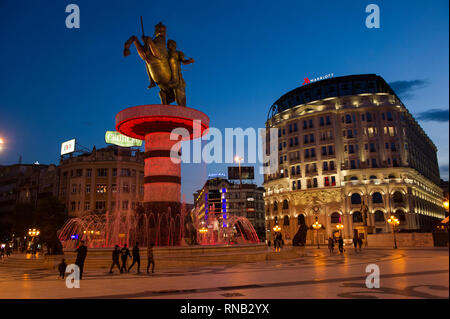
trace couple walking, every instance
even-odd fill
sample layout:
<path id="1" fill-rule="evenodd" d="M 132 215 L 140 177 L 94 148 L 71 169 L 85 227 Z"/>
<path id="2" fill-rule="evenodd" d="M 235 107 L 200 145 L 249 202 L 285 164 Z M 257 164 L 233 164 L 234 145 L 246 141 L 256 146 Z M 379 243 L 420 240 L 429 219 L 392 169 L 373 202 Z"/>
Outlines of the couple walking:
<path id="1" fill-rule="evenodd" d="M 126 272 L 130 272 L 131 268 L 137 263 L 137 272 L 140 273 L 140 255 L 139 244 L 140 243 L 136 242 L 132 250 L 131 255 L 126 243 L 122 249 L 117 245 L 115 245 L 115 248 L 112 253 L 112 258 L 113 262 L 110 268 L 110 272 L 111 274 L 113 269 L 115 265 L 119 269 L 120 273 Z M 147 266 L 147 272 L 148 274 L 150 265 L 152 265 L 152 273 L 154 273 L 154 268 L 155 264 L 153 256 L 153 244 L 150 244 L 147 249 L 147 257 L 148 261 Z M 127 263 L 128 257 L 132 258 L 132 263 L 127 270 Z M 122 266 L 120 266 L 119 261 L 120 256 L 122 260 Z"/>

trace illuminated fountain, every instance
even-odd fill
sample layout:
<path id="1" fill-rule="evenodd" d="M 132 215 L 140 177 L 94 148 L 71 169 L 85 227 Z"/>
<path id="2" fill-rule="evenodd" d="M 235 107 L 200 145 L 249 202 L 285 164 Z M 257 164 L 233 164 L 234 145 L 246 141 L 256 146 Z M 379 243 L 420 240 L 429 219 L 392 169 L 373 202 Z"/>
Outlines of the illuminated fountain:
<path id="1" fill-rule="evenodd" d="M 84 240 L 89 248 L 107 248 L 125 244 L 132 246 L 135 242 L 139 242 L 141 246 L 146 246 L 151 243 L 160 246 L 172 246 L 181 243 L 184 236 L 184 220 L 187 212 L 182 204 L 179 214 L 171 214 L 170 209 L 160 214 L 155 214 L 151 212 L 147 212 L 141 207 L 136 210 L 123 215 L 118 211 L 113 213 L 107 212 L 104 214 L 91 213 L 86 215 L 68 220 L 60 230 L 59 237 L 65 248 L 75 248 L 79 240 Z"/>

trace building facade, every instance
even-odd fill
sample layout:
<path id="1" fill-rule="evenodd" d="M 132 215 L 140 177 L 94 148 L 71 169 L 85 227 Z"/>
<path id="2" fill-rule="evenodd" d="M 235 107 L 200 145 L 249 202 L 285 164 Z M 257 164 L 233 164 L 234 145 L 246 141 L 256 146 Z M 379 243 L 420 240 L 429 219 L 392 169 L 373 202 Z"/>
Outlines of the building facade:
<path id="1" fill-rule="evenodd" d="M 75 217 L 94 212 L 103 213 L 107 211 L 113 212 L 118 210 L 125 213 L 136 208 L 138 204 L 143 202 L 144 188 L 144 157 L 142 152 L 115 146 L 109 146 L 102 149 L 94 149 L 90 152 L 75 157 L 71 156 L 61 159 L 59 168 L 60 174 L 59 198 L 66 206 L 70 217 Z"/>
<path id="2" fill-rule="evenodd" d="M 352 238 L 355 230 L 360 230 L 365 226 L 369 233 L 390 232 L 392 227 L 385 221 L 392 215 L 396 215 L 400 221 L 399 230 L 418 231 L 430 231 L 432 222 L 444 216 L 436 147 L 386 82 L 380 76 L 370 74 L 339 77 L 307 84 L 285 94 L 270 108 L 266 128 L 278 128 L 278 172 L 264 176 L 266 219 L 266 226 L 269 233 L 276 223 L 281 227 L 285 240 L 290 241 L 296 233 L 299 223 L 303 221 L 309 226 L 317 220 L 324 226 L 317 232 L 308 231 L 307 243 L 324 240 L 338 231 L 337 224 L 343 224 L 343 238 Z"/>
<path id="3" fill-rule="evenodd" d="M 52 196 L 56 197 L 58 193 L 58 168 L 54 165 L 30 164 L 13 164 L 15 165 L 0 166 L 0 228 L 4 229 L 9 229 L 12 227 L 14 211 L 17 204 L 29 204 L 36 208 L 38 199 Z"/>
<path id="4" fill-rule="evenodd" d="M 265 189 L 254 184 L 243 183 L 241 189 L 239 183 L 235 183 L 223 178 L 214 178 L 207 180 L 203 188 L 194 194 L 194 210 L 198 220 L 205 220 L 212 214 L 216 214 L 222 221 L 233 215 L 245 217 L 251 222 L 260 240 L 265 240 L 265 215 L 263 194 Z"/>

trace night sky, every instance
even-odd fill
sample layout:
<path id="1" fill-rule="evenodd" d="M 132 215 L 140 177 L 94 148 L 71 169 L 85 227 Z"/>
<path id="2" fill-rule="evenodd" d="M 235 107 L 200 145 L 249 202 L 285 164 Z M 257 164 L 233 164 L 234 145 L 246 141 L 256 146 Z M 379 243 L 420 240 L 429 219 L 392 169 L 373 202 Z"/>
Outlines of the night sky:
<path id="1" fill-rule="evenodd" d="M 187 105 L 208 113 L 212 126 L 223 130 L 227 127 L 263 128 L 270 105 L 284 93 L 301 85 L 305 77 L 313 78 L 333 72 L 335 76 L 370 73 L 378 74 L 391 84 L 405 104 L 437 146 L 441 177 L 448 179 L 449 171 L 449 31 L 448 1 L 354 1 L 244 1 L 56 1 L 52 0 L 30 1 L 0 0 L 0 36 L 2 43 L 0 54 L 0 136 L 5 140 L 5 148 L 0 153 L 0 165 L 15 164 L 22 155 L 22 163 L 58 163 L 61 142 L 74 138 L 86 148 L 105 147 L 104 136 L 106 130 L 114 130 L 116 114 L 124 108 L 137 105 L 160 103 L 157 88 L 147 90 L 148 80 L 143 63 L 132 46 L 130 57 L 123 57 L 123 43 L 133 34 L 140 36 L 139 16 L 143 15 L 146 35 L 153 35 L 153 26 L 161 20 L 167 27 L 168 39 L 176 39 L 179 49 L 196 61 L 193 65 L 185 66 L 183 75 L 187 84 Z M 191 203 L 193 191 L 202 187 L 208 173 L 226 173 L 226 165 L 189 164 L 182 166 L 182 191 Z M 371 3 L 379 4 L 381 14 L 381 29 L 368 29 L 365 25 L 365 6 Z M 65 7 L 71 3 L 79 5 L 81 13 L 81 29 L 67 29 Z M 258 175 L 257 182 L 262 184 L 262 177 Z"/>

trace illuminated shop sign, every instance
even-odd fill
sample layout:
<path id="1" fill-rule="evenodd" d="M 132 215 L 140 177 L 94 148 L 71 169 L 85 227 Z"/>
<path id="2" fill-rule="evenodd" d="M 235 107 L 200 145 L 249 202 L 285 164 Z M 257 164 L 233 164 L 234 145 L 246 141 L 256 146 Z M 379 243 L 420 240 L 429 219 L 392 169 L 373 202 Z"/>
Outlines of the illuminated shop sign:
<path id="1" fill-rule="evenodd" d="M 74 139 L 67 141 L 62 143 L 61 146 L 61 155 L 63 155 L 71 153 L 75 151 L 76 140 Z"/>
<path id="2" fill-rule="evenodd" d="M 142 140 L 135 139 L 124 135 L 116 131 L 107 131 L 105 135 L 105 142 L 108 144 L 113 144 L 118 146 L 127 147 L 138 146 L 142 146 Z"/>
<path id="3" fill-rule="evenodd" d="M 226 178 L 226 174 L 222 173 L 211 173 L 213 174 L 208 174 L 208 179 L 217 178 Z"/>
<path id="4" fill-rule="evenodd" d="M 302 85 L 309 84 L 307 83 L 316 82 L 322 80 L 328 79 L 334 77 L 334 73 L 329 73 L 329 74 L 311 79 L 307 78 L 304 78 L 304 81 Z"/>

